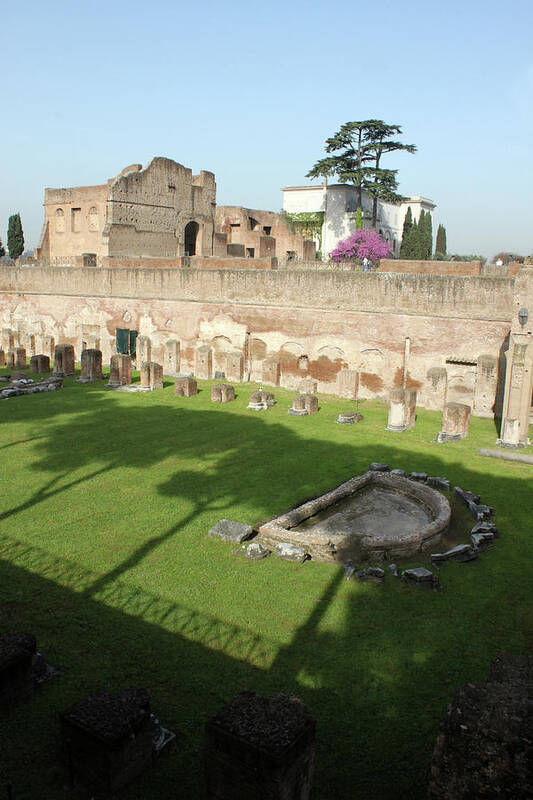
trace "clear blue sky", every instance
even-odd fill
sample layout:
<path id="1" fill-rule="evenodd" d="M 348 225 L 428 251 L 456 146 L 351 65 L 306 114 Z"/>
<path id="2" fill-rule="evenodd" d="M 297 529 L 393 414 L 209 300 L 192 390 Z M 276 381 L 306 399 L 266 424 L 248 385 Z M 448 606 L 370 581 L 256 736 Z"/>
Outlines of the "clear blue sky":
<path id="1" fill-rule="evenodd" d="M 3 113 L 0 182 L 0 236 L 5 244 L 8 215 L 20 210 L 28 246 L 36 245 L 41 227 L 44 188 L 102 183 L 131 163 L 145 163 L 154 155 L 170 157 L 195 170 L 206 169 L 216 172 L 218 203 L 280 210 L 282 186 L 306 184 L 305 174 L 323 153 L 324 141 L 346 121 L 377 118 L 403 126 L 405 142 L 418 145 L 418 154 L 391 156 L 385 166 L 399 169 L 401 192 L 428 196 L 436 202 L 435 222 L 446 224 L 450 251 L 492 254 L 503 248 L 525 254 L 533 252 L 533 98 L 533 0 L 449 0 L 445 3 L 371 0 L 241 2 L 90 1 L 22 2 L 3 4 L 0 56 Z"/>

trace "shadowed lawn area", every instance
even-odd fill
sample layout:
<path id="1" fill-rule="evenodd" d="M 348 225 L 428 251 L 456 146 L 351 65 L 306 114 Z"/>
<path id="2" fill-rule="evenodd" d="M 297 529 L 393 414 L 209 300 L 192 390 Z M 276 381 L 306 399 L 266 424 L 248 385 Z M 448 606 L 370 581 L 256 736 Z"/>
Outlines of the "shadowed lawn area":
<path id="1" fill-rule="evenodd" d="M 430 757 L 444 711 L 458 685 L 485 680 L 490 660 L 499 652 L 531 650 L 533 636 L 531 499 L 532 467 L 477 457 L 477 447 L 493 447 L 497 435 L 493 421 L 472 418 L 469 439 L 441 446 L 434 442 L 442 415 L 419 409 L 416 428 L 403 434 L 386 433 L 387 407 L 370 401 L 359 404 L 365 421 L 353 427 L 333 424 L 339 412 L 351 408 L 348 401 L 323 397 L 319 414 L 301 419 L 286 414 L 294 393 L 275 389 L 277 405 L 265 413 L 245 409 L 253 386 L 237 386 L 236 402 L 222 406 L 209 403 L 210 382 L 201 382 L 198 396 L 175 399 L 172 386 L 150 394 L 116 393 L 99 384 L 79 386 L 70 378 L 62 391 L 0 401 L 0 472 L 2 491 L 0 514 L 0 629 L 33 631 L 41 651 L 62 673 L 2 721 L 0 736 L 0 784 L 12 781 L 15 798 L 63 798 L 66 775 L 60 760 L 58 713 L 91 690 L 139 685 L 148 688 L 156 716 L 177 734 L 177 744 L 119 797 L 126 798 L 202 797 L 203 788 L 202 743 L 204 722 L 225 702 L 245 687 L 263 693 L 286 692 L 301 696 L 317 720 L 317 759 L 313 798 L 425 798 Z M 442 592 L 423 592 L 388 577 L 382 587 L 344 581 L 339 566 L 309 562 L 301 567 L 272 558 L 250 563 L 232 545 L 208 538 L 206 531 L 222 517 L 257 524 L 365 470 L 372 461 L 448 477 L 452 483 L 479 493 L 494 508 L 502 539 L 476 562 L 445 566 L 440 573 Z"/>

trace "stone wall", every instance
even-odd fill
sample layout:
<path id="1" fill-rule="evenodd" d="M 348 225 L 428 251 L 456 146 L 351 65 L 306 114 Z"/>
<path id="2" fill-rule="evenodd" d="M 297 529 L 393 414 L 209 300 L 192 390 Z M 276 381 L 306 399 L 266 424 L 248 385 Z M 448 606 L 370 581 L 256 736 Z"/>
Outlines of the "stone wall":
<path id="1" fill-rule="evenodd" d="M 418 274 L 472 276 L 479 276 L 481 273 L 482 261 L 435 261 L 391 259 L 381 259 L 379 266 L 379 271 L 384 272 Z"/>
<path id="2" fill-rule="evenodd" d="M 490 416 L 503 379 L 502 358 L 514 310 L 513 279 L 367 273 L 272 270 L 77 268 L 16 267 L 0 267 L 1 326 L 3 338 L 24 346 L 33 335 L 36 352 L 48 352 L 44 346 L 49 339 L 74 345 L 78 361 L 82 343 L 101 349 L 107 364 L 115 348 L 116 328 L 129 328 L 150 339 L 152 359 L 167 366 L 168 342 L 179 342 L 180 364 L 173 372 L 194 372 L 196 351 L 201 347 L 210 348 L 212 371 L 225 371 L 229 355 L 242 354 L 244 371 L 260 382 L 275 360 L 281 385 L 296 389 L 304 378 L 316 380 L 319 391 L 340 393 L 345 369 L 359 374 L 359 396 L 386 398 L 391 389 L 402 385 L 418 391 L 418 404 L 437 409 L 455 398 L 472 406 L 474 414 Z"/>

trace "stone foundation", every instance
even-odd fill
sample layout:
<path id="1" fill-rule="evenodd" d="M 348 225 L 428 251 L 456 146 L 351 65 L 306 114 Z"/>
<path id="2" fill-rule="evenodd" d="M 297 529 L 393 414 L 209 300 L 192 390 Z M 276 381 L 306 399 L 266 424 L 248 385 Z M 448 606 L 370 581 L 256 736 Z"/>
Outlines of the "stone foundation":
<path id="1" fill-rule="evenodd" d="M 50 372 L 50 359 L 47 355 L 39 354 L 40 355 L 35 355 L 30 358 L 30 372 L 37 374 L 44 374 Z"/>
<path id="2" fill-rule="evenodd" d="M 97 349 L 85 349 L 81 355 L 81 381 L 86 382 L 100 381 L 103 379 L 102 368 L 102 352 Z"/>
<path id="3" fill-rule="evenodd" d="M 72 345 L 68 344 L 60 344 L 55 346 L 54 355 L 54 365 L 53 374 L 59 377 L 63 377 L 75 374 L 75 364 L 74 349 Z"/>
<path id="4" fill-rule="evenodd" d="M 132 361 L 130 355 L 118 354 L 111 355 L 110 364 L 110 375 L 108 383 L 108 387 L 117 387 L 123 385 L 127 385 L 131 383 L 132 371 Z"/>

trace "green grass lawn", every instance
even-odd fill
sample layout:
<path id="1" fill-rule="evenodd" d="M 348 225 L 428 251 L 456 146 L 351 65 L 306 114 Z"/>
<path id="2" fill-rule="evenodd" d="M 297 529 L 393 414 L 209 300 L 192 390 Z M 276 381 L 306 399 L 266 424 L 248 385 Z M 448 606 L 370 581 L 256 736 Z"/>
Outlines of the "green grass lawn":
<path id="1" fill-rule="evenodd" d="M 317 721 L 317 759 L 313 798 L 425 798 L 431 753 L 446 706 L 460 684 L 485 681 L 490 660 L 500 651 L 530 651 L 533 640 L 531 491 L 533 467 L 478 457 L 477 447 L 493 447 L 497 433 L 493 421 L 472 418 L 469 438 L 458 443 L 435 444 L 442 416 L 419 408 L 416 429 L 400 435 L 386 432 L 387 408 L 371 401 L 359 404 L 365 420 L 355 427 L 334 424 L 339 411 L 350 409 L 350 402 L 323 396 L 319 414 L 304 419 L 287 415 L 293 393 L 275 389 L 276 405 L 265 413 L 245 409 L 252 386 L 238 386 L 236 402 L 222 406 L 210 404 L 209 382 L 201 382 L 197 397 L 175 398 L 170 380 L 163 391 L 146 394 L 116 393 L 101 384 L 81 385 L 68 378 L 62 391 L 0 401 L 0 631 L 28 630 L 36 635 L 39 648 L 62 673 L 2 721 L 0 737 L 0 798 L 7 779 L 13 783 L 13 798 L 64 798 L 58 712 L 95 688 L 147 687 L 155 714 L 177 734 L 177 742 L 120 798 L 202 797 L 202 747 L 204 722 L 240 690 L 295 693 L 305 701 Z M 365 470 L 371 461 L 448 477 L 452 483 L 480 494 L 494 508 L 502 539 L 474 563 L 446 565 L 440 572 L 442 592 L 423 592 L 388 577 L 382 587 L 345 581 L 339 566 L 310 562 L 298 566 L 273 558 L 250 563 L 230 545 L 206 536 L 210 527 L 222 517 L 257 524 Z"/>

